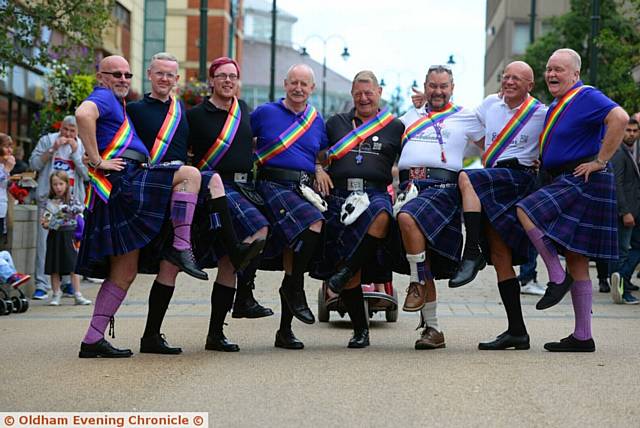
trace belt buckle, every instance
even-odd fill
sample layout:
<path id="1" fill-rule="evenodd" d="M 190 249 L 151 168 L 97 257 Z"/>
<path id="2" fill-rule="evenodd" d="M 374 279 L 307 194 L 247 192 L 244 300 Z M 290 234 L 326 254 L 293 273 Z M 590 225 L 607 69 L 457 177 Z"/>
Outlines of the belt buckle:
<path id="1" fill-rule="evenodd" d="M 364 189 L 364 179 L 360 178 L 348 178 L 347 181 L 347 190 L 350 191 L 363 191 Z"/>
<path id="2" fill-rule="evenodd" d="M 247 183 L 248 181 L 248 173 L 234 173 L 233 180 L 234 182 L 239 183 Z"/>
<path id="3" fill-rule="evenodd" d="M 415 167 L 409 169 L 409 177 L 411 180 L 415 180 L 426 179 L 427 177 L 427 168 L 423 167 Z"/>

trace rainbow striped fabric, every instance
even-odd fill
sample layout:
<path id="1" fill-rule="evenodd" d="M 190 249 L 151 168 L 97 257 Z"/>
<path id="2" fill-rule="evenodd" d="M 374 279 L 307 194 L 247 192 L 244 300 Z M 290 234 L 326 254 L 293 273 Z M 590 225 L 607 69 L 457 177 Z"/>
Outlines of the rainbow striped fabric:
<path id="1" fill-rule="evenodd" d="M 196 166 L 200 171 L 210 170 L 214 169 L 229 149 L 234 139 L 241 121 L 241 112 L 240 105 L 236 97 L 234 97 L 225 123 L 215 141 Z"/>
<path id="2" fill-rule="evenodd" d="M 553 109 L 547 113 L 547 117 L 545 121 L 545 126 L 539 138 L 540 155 L 542 156 L 545 149 L 548 145 L 549 140 L 554 127 L 561 116 L 571 104 L 577 95 L 585 88 L 590 88 L 592 86 L 584 85 L 575 88 L 569 91 L 561 98 Z"/>
<path id="3" fill-rule="evenodd" d="M 403 145 L 412 138 L 427 128 L 445 120 L 448 116 L 449 117 L 462 109 L 450 102 L 444 106 L 443 110 L 437 111 L 428 111 L 427 115 L 418 120 L 409 126 L 405 131 L 402 137 L 402 145 Z"/>
<path id="4" fill-rule="evenodd" d="M 165 154 L 179 125 L 181 119 L 182 111 L 181 105 L 174 95 L 172 96 L 170 106 L 162 125 L 155 139 L 155 141 L 150 153 L 150 164 L 155 165 L 161 161 Z"/>
<path id="5" fill-rule="evenodd" d="M 502 129 L 482 156 L 482 162 L 485 167 L 493 167 L 500 156 L 533 116 L 541 104 L 536 98 L 529 96 L 522 104 L 518 110 Z"/>
<path id="6" fill-rule="evenodd" d="M 359 126 L 348 133 L 335 144 L 328 149 L 327 155 L 329 162 L 342 158 L 343 156 L 370 136 L 386 126 L 395 118 L 389 110 L 385 108 L 368 121 L 364 122 Z"/>

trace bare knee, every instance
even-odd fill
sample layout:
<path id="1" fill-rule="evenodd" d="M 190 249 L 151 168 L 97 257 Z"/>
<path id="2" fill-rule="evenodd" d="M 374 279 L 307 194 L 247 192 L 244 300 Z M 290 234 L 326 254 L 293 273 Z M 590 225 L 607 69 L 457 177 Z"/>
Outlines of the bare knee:
<path id="1" fill-rule="evenodd" d="M 211 179 L 209 181 L 208 188 L 212 197 L 215 198 L 221 197 L 225 195 L 225 191 L 223 183 L 221 177 L 217 173 L 212 175 Z"/>
<path id="2" fill-rule="evenodd" d="M 376 216 L 373 222 L 369 228 L 368 233 L 373 236 L 380 238 L 386 236 L 388 229 L 390 221 L 390 215 L 386 212 L 382 212 Z"/>
<path id="3" fill-rule="evenodd" d="M 314 231 L 312 232 L 320 233 L 322 229 L 323 222 L 321 220 L 314 222 L 309 228 L 309 230 Z"/>
<path id="4" fill-rule="evenodd" d="M 458 178 L 458 182 L 459 188 L 462 194 L 463 193 L 473 187 L 472 186 L 468 176 L 466 172 L 462 171 L 459 174 Z"/>
<path id="5" fill-rule="evenodd" d="M 416 225 L 415 221 L 412 216 L 406 213 L 402 212 L 398 214 L 397 219 L 399 226 L 402 231 L 410 231 L 415 229 Z"/>

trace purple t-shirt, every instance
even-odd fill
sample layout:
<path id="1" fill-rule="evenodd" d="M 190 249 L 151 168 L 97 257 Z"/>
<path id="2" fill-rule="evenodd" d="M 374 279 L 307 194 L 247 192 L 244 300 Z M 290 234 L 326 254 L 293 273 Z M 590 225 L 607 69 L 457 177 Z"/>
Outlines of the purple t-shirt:
<path id="1" fill-rule="evenodd" d="M 267 161 L 264 165 L 273 167 L 296 170 L 302 170 L 311 173 L 315 172 L 315 161 L 318 151 L 326 148 L 329 144 L 325 129 L 324 122 L 319 113 L 309 129 L 291 146 L 286 150 Z M 251 114 L 251 125 L 253 134 L 257 139 L 257 150 L 269 144 L 277 139 L 279 135 L 291 126 L 298 117 L 303 116 L 303 112 L 297 114 L 288 109 L 281 98 L 278 102 L 267 103 L 260 106 Z"/>
<path id="2" fill-rule="evenodd" d="M 96 136 L 99 151 L 102 152 L 112 140 L 122 124 L 124 120 L 124 116 L 125 112 L 122 101 L 118 99 L 112 91 L 108 89 L 100 87 L 95 87 L 93 92 L 85 100 L 95 103 L 99 112 L 99 117 L 96 123 Z M 130 144 L 127 148 L 144 154 L 149 156 L 148 151 L 136 133 L 133 124 L 129 117 L 129 123 L 132 128 L 133 136 Z"/>
<path id="3" fill-rule="evenodd" d="M 542 164 L 545 169 L 554 168 L 573 161 L 590 156 L 595 156 L 599 152 L 606 129 L 604 121 L 608 113 L 618 105 L 596 88 L 588 87 L 580 91 L 558 119 L 548 138 L 547 145 L 543 153 Z M 549 107 L 545 121 L 545 125 L 553 109 L 558 102 L 556 98 Z M 584 85 L 582 81 L 578 81 L 571 89 Z"/>

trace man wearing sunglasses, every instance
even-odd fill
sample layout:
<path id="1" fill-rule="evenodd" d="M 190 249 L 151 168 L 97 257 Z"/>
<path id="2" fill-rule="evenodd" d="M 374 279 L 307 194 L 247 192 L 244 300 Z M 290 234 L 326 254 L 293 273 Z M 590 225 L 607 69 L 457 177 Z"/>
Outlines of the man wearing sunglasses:
<path id="1" fill-rule="evenodd" d="M 164 214 L 169 208 L 176 237 L 172 245 L 172 251 L 178 254 L 180 268 L 194 276 L 206 278 L 206 273 L 198 269 L 194 262 L 189 237 L 193 210 L 189 206 L 194 205 L 200 185 L 200 176 L 197 169 L 173 163 L 157 167 L 149 167 L 149 152 L 137 134 L 126 112 L 124 97 L 128 94 L 132 75 L 127 60 L 119 56 L 108 56 L 100 62 L 97 74 L 98 85 L 76 110 L 79 133 L 89 160 L 91 182 L 88 190 L 86 223 L 77 263 L 77 273 L 92 277 L 105 278 L 96 298 L 94 311 L 87 334 L 82 341 L 79 358 L 111 358 L 130 357 L 133 353 L 128 349 L 117 349 L 104 339 L 104 331 L 110 322 L 113 328 L 113 318 L 137 273 L 140 249 L 146 246 L 159 234 L 164 222 Z"/>
<path id="2" fill-rule="evenodd" d="M 433 349 L 445 347 L 445 339 L 437 320 L 437 299 L 434 279 L 449 278 L 455 271 L 459 260 L 462 243 L 460 204 L 457 182 L 458 171 L 462 168 L 463 153 L 468 142 L 481 140 L 485 132 L 472 110 L 462 108 L 451 102 L 454 87 L 452 71 L 448 66 L 437 65 L 429 68 L 424 84 L 426 104 L 422 108 L 409 110 L 401 119 L 405 126 L 399 163 L 401 188 L 408 194 L 415 193 L 415 197 L 407 202 L 399 211 L 397 217 L 410 268 L 410 281 L 403 309 L 411 312 L 420 311 L 422 332 L 415 344 L 415 349 Z"/>

